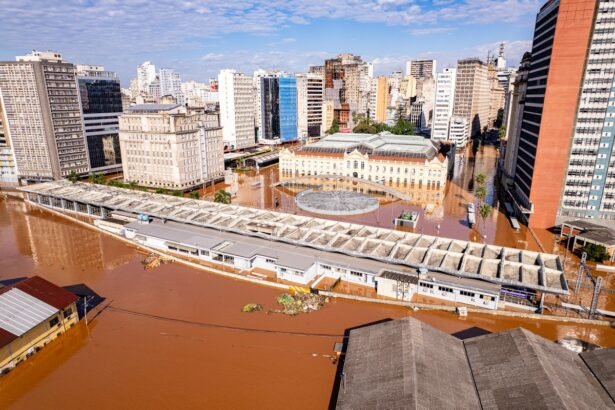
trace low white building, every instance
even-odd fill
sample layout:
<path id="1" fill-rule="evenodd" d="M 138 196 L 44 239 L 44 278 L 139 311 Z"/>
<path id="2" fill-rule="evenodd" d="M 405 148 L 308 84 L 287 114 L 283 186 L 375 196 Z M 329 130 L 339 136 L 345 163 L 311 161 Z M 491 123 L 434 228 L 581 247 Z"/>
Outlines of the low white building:
<path id="1" fill-rule="evenodd" d="M 439 152 L 439 144 L 420 136 L 398 135 L 387 133 L 375 134 L 343 134 L 339 133 L 324 138 L 318 142 L 294 150 L 284 149 L 280 152 L 280 162 L 279 169 L 282 177 L 294 177 L 316 175 L 338 175 L 359 178 L 396 187 L 422 186 L 436 188 L 444 188 L 447 179 L 448 159 Z"/>
<path id="2" fill-rule="evenodd" d="M 124 181 L 135 181 L 138 185 L 156 188 L 187 190 L 209 181 L 222 177 L 224 173 L 224 166 L 222 136 L 218 113 L 201 110 L 189 110 L 177 104 L 144 104 L 130 107 L 120 117 L 120 145 L 123 161 Z"/>
<path id="3" fill-rule="evenodd" d="M 457 149 L 462 149 L 467 145 L 469 138 L 470 127 L 468 122 L 466 118 L 462 117 L 451 117 L 449 128 L 449 140 L 455 143 Z"/>

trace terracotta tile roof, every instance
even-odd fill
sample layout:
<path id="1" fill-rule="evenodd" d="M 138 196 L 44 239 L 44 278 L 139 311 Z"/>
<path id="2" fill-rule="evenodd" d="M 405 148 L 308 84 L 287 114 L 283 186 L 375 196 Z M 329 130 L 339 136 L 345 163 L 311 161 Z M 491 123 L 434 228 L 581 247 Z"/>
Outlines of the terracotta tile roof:
<path id="1" fill-rule="evenodd" d="M 12 286 L 58 309 L 63 309 L 78 299 L 76 295 L 38 276 L 34 276 Z"/>

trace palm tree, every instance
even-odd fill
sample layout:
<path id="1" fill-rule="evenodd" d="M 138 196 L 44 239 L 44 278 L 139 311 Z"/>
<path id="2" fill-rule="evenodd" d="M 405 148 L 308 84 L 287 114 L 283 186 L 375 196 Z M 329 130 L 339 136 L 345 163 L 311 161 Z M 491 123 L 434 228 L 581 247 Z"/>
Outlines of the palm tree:
<path id="1" fill-rule="evenodd" d="M 482 203 L 486 197 L 487 193 L 487 191 L 485 187 L 481 185 L 476 188 L 475 193 L 476 198 Z"/>
<path id="2" fill-rule="evenodd" d="M 492 212 L 492 207 L 488 204 L 484 203 L 486 204 L 482 204 L 479 209 L 479 213 L 483 221 L 483 223 L 485 223 L 488 216 L 490 216 Z"/>
<path id="3" fill-rule="evenodd" d="M 486 177 L 484 173 L 480 173 L 476 175 L 475 179 L 478 185 L 480 186 L 484 185 L 486 181 Z"/>
<path id="4" fill-rule="evenodd" d="M 216 192 L 214 198 L 214 202 L 218 203 L 229 204 L 231 203 L 231 194 L 225 190 L 221 189 Z"/>
<path id="5" fill-rule="evenodd" d="M 75 170 L 72 170 L 68 176 L 67 178 L 70 182 L 74 184 L 75 183 L 79 180 L 79 176 L 76 172 Z"/>

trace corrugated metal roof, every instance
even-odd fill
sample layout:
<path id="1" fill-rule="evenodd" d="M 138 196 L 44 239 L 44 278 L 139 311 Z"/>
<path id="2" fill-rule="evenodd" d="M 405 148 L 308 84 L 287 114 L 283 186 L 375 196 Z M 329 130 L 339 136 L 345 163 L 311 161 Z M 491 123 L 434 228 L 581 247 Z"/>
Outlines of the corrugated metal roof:
<path id="1" fill-rule="evenodd" d="M 78 299 L 76 295 L 38 276 L 34 276 L 13 285 L 14 287 L 30 295 L 55 308 L 60 310 L 65 308 Z"/>
<path id="2" fill-rule="evenodd" d="M 41 301 L 17 288 L 14 288 L 0 295 L 0 327 L 10 333 L 20 336 L 24 334 L 58 312 L 58 309 L 46 303 Z"/>

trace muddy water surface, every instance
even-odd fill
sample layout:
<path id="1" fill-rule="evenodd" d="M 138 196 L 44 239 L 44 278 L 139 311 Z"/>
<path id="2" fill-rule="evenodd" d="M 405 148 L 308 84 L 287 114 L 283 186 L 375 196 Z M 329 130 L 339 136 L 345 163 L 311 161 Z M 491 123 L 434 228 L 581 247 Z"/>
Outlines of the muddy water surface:
<path id="1" fill-rule="evenodd" d="M 0 380 L 0 407 L 25 409 L 114 408 L 274 408 L 312 409 L 327 408 L 336 369 L 328 357 L 346 329 L 383 319 L 399 318 L 411 313 L 406 309 L 346 301 L 333 301 L 319 312 L 293 317 L 264 313 L 245 314 L 239 311 L 245 303 L 262 303 L 266 309 L 273 309 L 277 290 L 228 279 L 173 263 L 146 272 L 141 265 L 142 254 L 121 242 L 14 200 L 0 200 L 0 279 L 38 274 L 60 285 L 84 283 L 105 297 L 110 306 L 86 326 L 82 323 Z M 533 323 L 476 315 L 464 320 L 447 313 L 421 311 L 414 316 L 448 332 L 455 332 L 476 325 L 492 331 L 524 326 L 551 339 L 572 335 L 597 344 L 615 345 L 615 335 L 611 329 L 547 323 Z"/>

